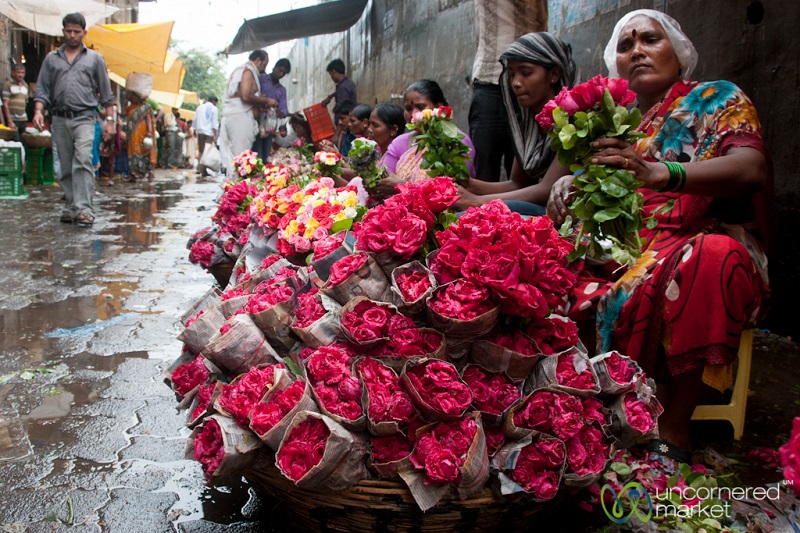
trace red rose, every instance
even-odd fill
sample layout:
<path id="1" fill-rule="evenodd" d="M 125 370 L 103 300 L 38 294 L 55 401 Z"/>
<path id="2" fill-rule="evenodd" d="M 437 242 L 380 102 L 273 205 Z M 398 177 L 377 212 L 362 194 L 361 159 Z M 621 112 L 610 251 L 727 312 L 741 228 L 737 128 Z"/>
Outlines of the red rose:
<path id="1" fill-rule="evenodd" d="M 460 197 L 458 191 L 449 177 L 437 177 L 429 180 L 423 180 L 419 182 L 419 192 L 423 200 L 429 209 L 435 213 L 443 212 L 453 205 Z"/>
<path id="2" fill-rule="evenodd" d="M 434 484 L 441 484 L 454 482 L 460 477 L 458 458 L 449 450 L 442 448 L 425 457 L 425 467 L 427 478 Z"/>
<path id="3" fill-rule="evenodd" d="M 652 430 L 656 423 L 648 406 L 643 402 L 638 399 L 634 393 L 627 393 L 623 400 L 623 404 L 627 419 L 630 426 L 643 434 Z"/>
<path id="4" fill-rule="evenodd" d="M 425 241 L 428 227 L 425 222 L 415 215 L 408 215 L 398 223 L 395 235 L 393 250 L 399 255 L 405 259 L 410 259 L 422 246 Z"/>
<path id="5" fill-rule="evenodd" d="M 338 285 L 344 281 L 363 266 L 367 261 L 367 255 L 363 253 L 356 253 L 356 254 L 345 256 L 338 260 L 331 266 L 330 275 L 328 282 L 330 287 Z"/>
<path id="6" fill-rule="evenodd" d="M 422 271 L 406 271 L 397 276 L 396 282 L 405 303 L 411 303 L 415 302 L 431 287 L 431 283 L 428 274 Z"/>
<path id="7" fill-rule="evenodd" d="M 382 437 L 372 437 L 370 441 L 373 459 L 375 463 L 380 464 L 397 461 L 409 456 L 412 450 L 412 447 L 407 438 L 401 434 Z"/>

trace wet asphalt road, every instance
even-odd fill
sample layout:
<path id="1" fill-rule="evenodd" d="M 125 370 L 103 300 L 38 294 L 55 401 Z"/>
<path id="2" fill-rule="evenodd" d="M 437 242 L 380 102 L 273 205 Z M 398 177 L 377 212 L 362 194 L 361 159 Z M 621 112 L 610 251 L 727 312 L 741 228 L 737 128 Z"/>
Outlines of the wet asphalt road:
<path id="1" fill-rule="evenodd" d="M 163 384 L 161 370 L 180 353 L 180 317 L 211 285 L 213 278 L 187 261 L 186 238 L 208 223 L 220 185 L 214 180 L 198 182 L 179 173 L 162 171 L 153 184 L 121 184 L 97 188 L 97 222 L 91 230 L 60 223 L 61 192 L 57 186 L 30 186 L 28 199 L 0 201 L 0 248 L 2 252 L 0 284 L 0 531 L 62 531 L 167 532 L 258 531 L 270 529 L 264 506 L 245 486 L 221 490 L 205 489 L 199 464 L 183 459 L 186 435 L 183 414 L 176 413 L 174 394 Z"/>

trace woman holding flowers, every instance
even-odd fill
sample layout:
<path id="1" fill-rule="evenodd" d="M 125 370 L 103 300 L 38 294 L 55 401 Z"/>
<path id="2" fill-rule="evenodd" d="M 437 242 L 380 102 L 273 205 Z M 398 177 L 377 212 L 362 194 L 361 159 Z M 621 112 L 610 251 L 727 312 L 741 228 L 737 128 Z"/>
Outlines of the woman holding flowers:
<path id="1" fill-rule="evenodd" d="M 423 152 L 418 150 L 415 142 L 416 130 L 403 134 L 394 139 L 386 151 L 384 161 L 386 167 L 390 174 L 379 182 L 377 186 L 377 196 L 385 198 L 391 196 L 396 193 L 395 186 L 401 183 L 416 181 L 429 178 L 427 172 L 421 167 Z M 433 80 L 421 79 L 408 86 L 404 93 L 405 121 L 411 124 L 413 113 L 429 110 L 448 105 L 445 97 L 440 86 Z M 460 132 L 463 136 L 462 140 L 469 148 L 467 166 L 470 176 L 475 177 L 473 161 L 475 152 L 472 142 L 466 134 Z"/>
<path id="2" fill-rule="evenodd" d="M 556 162 L 551 169 L 555 154 L 550 148 L 550 139 L 534 118 L 549 100 L 553 99 L 563 87 L 572 87 L 577 80 L 577 69 L 572 57 L 571 47 L 550 33 L 540 32 L 524 35 L 515 41 L 500 58 L 503 68 L 500 84 L 509 120 L 516 155 L 509 180 L 500 182 L 489 182 L 470 180 L 467 190 L 461 190 L 462 200 L 456 205 L 464 209 L 482 204 L 498 198 L 504 200 L 512 210 L 528 215 L 542 215 L 553 183 L 567 171 Z"/>
<path id="3" fill-rule="evenodd" d="M 617 265 L 608 265 L 574 292 L 570 302 L 575 319 L 597 305 L 598 348 L 605 351 L 613 346 L 635 359 L 658 383 L 658 396 L 665 410 L 659 422 L 661 440 L 653 442 L 652 451 L 686 462 L 691 444 L 688 429 L 689 421 L 704 392 L 703 382 L 722 391 L 732 384 L 731 364 L 738 350 L 742 330 L 753 326 L 763 314 L 768 291 L 765 254 L 755 237 L 766 238 L 766 225 L 755 223 L 762 190 L 768 190 L 770 175 L 758 117 L 751 101 L 738 87 L 727 81 L 699 83 L 689 79 L 697 61 L 697 51 L 674 19 L 654 10 L 638 10 L 627 14 L 617 23 L 604 55 L 611 77 L 625 78 L 636 95 L 643 118 L 637 130 L 645 135 L 632 145 L 613 137 L 595 141 L 592 163 L 628 169 L 643 184 L 644 212 L 658 220 L 655 229 L 642 229 L 643 253 L 635 265 L 619 276 L 612 277 Z M 554 185 L 547 211 L 558 224 L 566 217 L 573 176 L 565 176 Z"/>
<path id="4" fill-rule="evenodd" d="M 376 142 L 381 153 L 380 165 L 385 166 L 389 147 L 396 138 L 404 134 L 406 123 L 403 110 L 399 105 L 390 103 L 378 103 L 370 113 L 367 132 L 367 137 Z"/>

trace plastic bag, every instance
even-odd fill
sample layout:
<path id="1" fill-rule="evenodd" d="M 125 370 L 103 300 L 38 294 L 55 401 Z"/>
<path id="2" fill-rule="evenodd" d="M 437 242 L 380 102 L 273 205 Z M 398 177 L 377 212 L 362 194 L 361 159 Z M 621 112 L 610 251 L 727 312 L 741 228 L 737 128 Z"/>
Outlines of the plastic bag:
<path id="1" fill-rule="evenodd" d="M 215 145 L 209 142 L 205 147 L 204 151 L 200 159 L 199 164 L 215 172 L 219 172 L 221 165 L 221 156 L 219 151 Z"/>

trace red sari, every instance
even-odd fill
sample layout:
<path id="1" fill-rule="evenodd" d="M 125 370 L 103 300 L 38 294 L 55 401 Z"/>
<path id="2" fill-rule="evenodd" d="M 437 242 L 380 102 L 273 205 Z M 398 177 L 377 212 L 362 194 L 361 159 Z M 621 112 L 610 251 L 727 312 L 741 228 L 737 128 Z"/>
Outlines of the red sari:
<path id="1" fill-rule="evenodd" d="M 765 259 L 758 243 L 734 218 L 748 218 L 749 199 L 726 200 L 681 193 L 662 193 L 643 188 L 645 215 L 672 198 L 675 202 L 673 210 L 656 216 L 659 225 L 653 230 L 643 230 L 644 253 L 636 265 L 614 279 L 609 265 L 600 272 L 585 271 L 570 298 L 571 316 L 576 319 L 587 318 L 591 311 L 596 310 L 598 352 L 617 349 L 637 360 L 644 370 L 659 381 L 703 366 L 731 363 L 737 353 L 741 332 L 756 323 L 763 315 L 765 298 L 768 293 Z M 724 155 L 730 148 L 744 146 L 764 151 L 758 119 L 752 103 L 735 85 L 725 81 L 702 83 L 681 81 L 670 90 L 665 99 L 645 116 L 639 130 L 648 134 L 636 144 L 637 151 L 648 161 L 693 162 Z"/>

